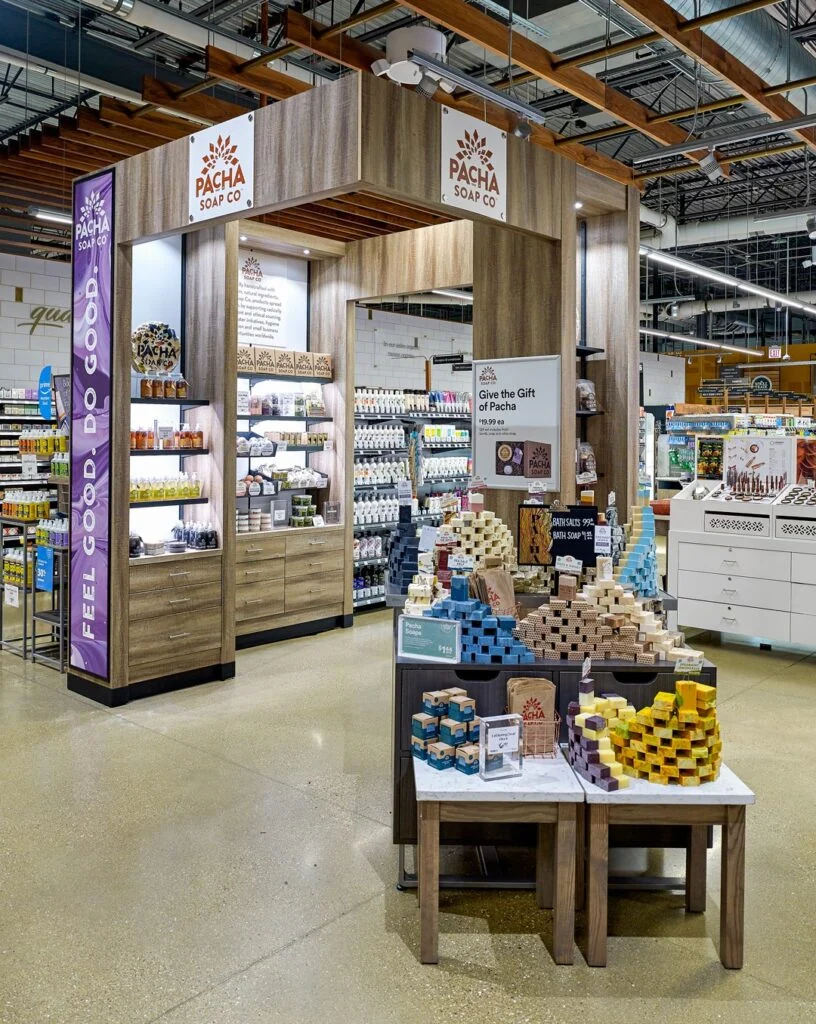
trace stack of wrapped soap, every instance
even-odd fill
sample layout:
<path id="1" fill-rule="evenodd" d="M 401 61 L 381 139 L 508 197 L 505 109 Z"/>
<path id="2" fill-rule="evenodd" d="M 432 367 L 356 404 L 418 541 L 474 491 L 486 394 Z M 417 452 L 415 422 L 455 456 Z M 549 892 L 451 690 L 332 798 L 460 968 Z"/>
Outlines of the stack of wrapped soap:
<path id="1" fill-rule="evenodd" d="M 488 557 L 501 558 L 504 565 L 509 567 L 516 562 L 516 554 L 512 532 L 494 512 L 486 510 L 481 512 L 471 511 L 463 511 L 452 517 L 447 525 L 455 532 L 458 542 L 452 553 L 473 556 L 475 568 L 483 566 Z"/>
<path id="2" fill-rule="evenodd" d="M 406 593 L 419 568 L 419 534 L 416 526 L 411 520 L 411 508 L 403 505 L 400 509 L 400 520 L 391 536 L 388 558 L 388 569 L 389 587 L 394 591 L 401 594 Z"/>
<path id="3" fill-rule="evenodd" d="M 616 761 L 610 732 L 620 724 L 633 720 L 637 711 L 624 698 L 615 694 L 605 694 L 601 697 L 595 697 L 593 680 L 585 677 L 579 684 L 579 701 L 569 703 L 567 713 L 568 740 L 567 753 L 569 762 L 576 771 L 589 781 L 607 791 L 614 791 L 629 785 L 622 765 Z"/>
<path id="4" fill-rule="evenodd" d="M 676 693 L 659 692 L 652 705 L 637 713 L 634 719 L 617 723 L 611 737 L 616 756 L 626 775 L 664 785 L 670 784 L 692 786 L 716 779 L 719 773 L 722 745 L 716 711 L 716 690 L 710 686 L 686 680 L 676 683 Z"/>
<path id="5" fill-rule="evenodd" d="M 636 593 L 644 597 L 656 597 L 658 592 L 658 586 L 654 511 L 649 507 L 633 507 L 631 511 L 631 520 L 626 529 L 626 539 L 625 546 L 620 555 L 615 574 L 616 580 L 621 584 L 632 587 Z"/>
<path id="6" fill-rule="evenodd" d="M 411 743 L 413 756 L 440 770 L 455 768 L 465 774 L 476 774 L 479 769 L 479 751 L 480 721 L 476 714 L 476 703 L 463 688 L 454 687 L 446 690 L 423 692 L 422 711 L 412 716 L 412 734 Z"/>
<path id="7" fill-rule="evenodd" d="M 407 598 L 403 611 L 404 615 L 415 616 L 422 616 L 432 605 L 434 601 L 442 596 L 442 592 L 438 584 L 436 577 L 424 574 L 416 574 L 407 588 Z"/>
<path id="8" fill-rule="evenodd" d="M 517 620 L 511 616 L 495 616 L 489 605 L 469 597 L 469 582 L 466 576 L 454 576 L 451 580 L 451 597 L 439 601 L 424 613 L 432 617 L 458 620 L 462 623 L 460 660 L 467 663 L 484 664 L 527 664 L 535 661 L 535 654 L 513 635 Z"/>

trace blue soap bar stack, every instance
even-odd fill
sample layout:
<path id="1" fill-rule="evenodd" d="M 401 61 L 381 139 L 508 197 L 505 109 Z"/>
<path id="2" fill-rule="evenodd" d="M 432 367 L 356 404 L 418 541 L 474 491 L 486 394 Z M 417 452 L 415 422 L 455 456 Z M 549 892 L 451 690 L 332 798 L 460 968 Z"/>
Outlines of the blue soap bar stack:
<path id="1" fill-rule="evenodd" d="M 392 590 L 402 594 L 407 594 L 409 585 L 418 571 L 419 540 L 416 530 L 416 526 L 411 523 L 400 522 L 391 537 L 388 566 L 389 585 Z"/>
<path id="2" fill-rule="evenodd" d="M 618 567 L 617 580 L 621 585 L 629 586 L 642 597 L 656 597 L 658 593 L 658 580 L 655 538 L 655 528 L 654 513 L 651 508 L 644 508 L 639 515 L 640 520 L 636 525 L 632 540 L 621 555 Z"/>
<path id="3" fill-rule="evenodd" d="M 513 616 L 495 616 L 490 606 L 469 597 L 468 577 L 454 576 L 451 581 L 451 597 L 439 602 L 424 613 L 432 617 L 459 620 L 462 624 L 461 662 L 465 663 L 482 664 L 529 664 L 535 662 L 535 654 L 512 635 L 517 623 Z"/>

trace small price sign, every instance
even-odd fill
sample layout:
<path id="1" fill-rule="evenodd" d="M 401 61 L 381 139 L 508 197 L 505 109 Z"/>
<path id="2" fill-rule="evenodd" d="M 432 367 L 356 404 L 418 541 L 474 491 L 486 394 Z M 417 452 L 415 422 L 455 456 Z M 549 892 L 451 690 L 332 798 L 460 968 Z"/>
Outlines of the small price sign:
<path id="1" fill-rule="evenodd" d="M 440 662 L 457 663 L 460 657 L 461 625 L 460 621 L 401 615 L 398 621 L 398 655 L 418 660 Z"/>
<path id="2" fill-rule="evenodd" d="M 703 667 L 703 659 L 695 657 L 687 657 L 676 660 L 674 669 L 675 675 L 697 675 L 701 674 Z"/>
<path id="3" fill-rule="evenodd" d="M 397 484 L 397 497 L 399 506 L 410 506 L 412 503 L 412 492 L 410 480 L 400 480 Z"/>
<path id="4" fill-rule="evenodd" d="M 22 476 L 27 479 L 31 479 L 38 476 L 37 454 L 24 453 L 21 457 L 21 464 Z"/>
<path id="5" fill-rule="evenodd" d="M 19 607 L 19 589 L 16 585 L 8 584 L 4 584 L 4 598 L 6 606 Z"/>
<path id="6" fill-rule="evenodd" d="M 582 569 L 583 563 L 579 560 L 570 555 L 564 555 L 557 557 L 555 565 L 556 571 L 576 575 L 580 575 Z"/>
<path id="7" fill-rule="evenodd" d="M 611 527 L 607 525 L 599 525 L 595 527 L 595 553 L 606 556 L 611 555 L 611 546 L 612 542 L 611 533 Z"/>

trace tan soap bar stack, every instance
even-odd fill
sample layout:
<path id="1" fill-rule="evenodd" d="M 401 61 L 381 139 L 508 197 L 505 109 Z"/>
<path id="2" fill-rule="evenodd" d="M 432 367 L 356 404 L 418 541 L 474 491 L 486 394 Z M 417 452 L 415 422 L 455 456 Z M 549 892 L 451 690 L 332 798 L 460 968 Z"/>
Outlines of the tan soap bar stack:
<path id="1" fill-rule="evenodd" d="M 458 542 L 452 553 L 473 556 L 475 568 L 483 567 L 487 558 L 499 558 L 504 566 L 511 567 L 516 563 L 516 552 L 512 532 L 494 512 L 487 510 L 478 513 L 474 511 L 464 511 L 453 517 L 447 525 L 457 534 Z"/>

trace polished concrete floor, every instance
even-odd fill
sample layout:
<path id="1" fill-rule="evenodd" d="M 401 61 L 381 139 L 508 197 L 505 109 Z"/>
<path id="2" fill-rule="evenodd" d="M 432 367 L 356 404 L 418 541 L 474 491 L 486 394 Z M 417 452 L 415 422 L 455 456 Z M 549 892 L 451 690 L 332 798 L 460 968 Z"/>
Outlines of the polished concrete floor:
<path id="1" fill-rule="evenodd" d="M 708 913 L 687 917 L 677 894 L 616 895 L 610 903 L 609 967 L 590 970 L 577 947 L 574 967 L 554 967 L 549 951 L 551 915 L 536 910 L 531 892 L 443 892 L 439 967 L 423 967 L 417 962 L 418 918 L 414 895 L 394 889 L 397 859 L 390 831 L 391 629 L 387 613 L 365 615 L 353 629 L 239 654 L 236 679 L 145 700 L 112 712 L 70 693 L 57 673 L 0 654 L 0 1022 L 12 1024 L 246 1024 L 253 1022 L 385 1024 L 434 1020 L 512 1024 L 554 1022 L 809 1022 L 816 1020 L 816 829 L 816 653 L 799 650 L 766 652 L 734 646 L 705 648 L 720 669 L 720 711 L 727 761 L 759 794 L 747 830 L 746 967 L 726 972 L 718 961 L 718 848 L 710 852 Z"/>

